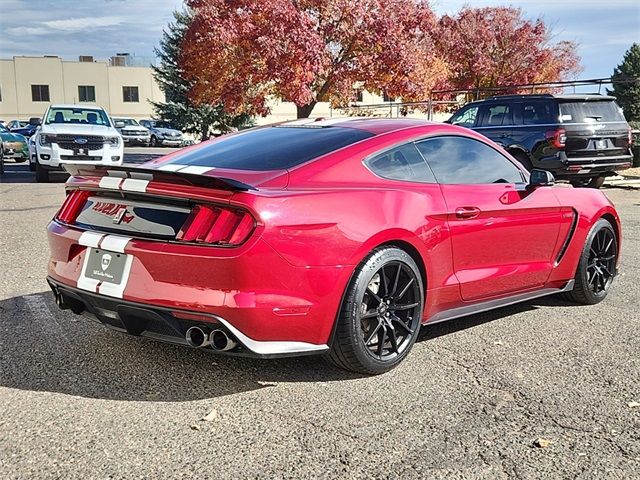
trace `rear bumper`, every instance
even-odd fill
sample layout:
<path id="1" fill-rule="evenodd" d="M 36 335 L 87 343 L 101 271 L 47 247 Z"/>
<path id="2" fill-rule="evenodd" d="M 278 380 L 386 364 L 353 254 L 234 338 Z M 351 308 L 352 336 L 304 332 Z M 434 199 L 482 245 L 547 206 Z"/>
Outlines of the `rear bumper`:
<path id="1" fill-rule="evenodd" d="M 260 238 L 253 238 L 240 247 L 227 249 L 162 242 L 86 232 L 52 221 L 47 228 L 51 251 L 48 272 L 51 283 L 63 288 L 116 303 L 109 310 L 117 312 L 119 305 L 129 302 L 151 310 L 184 311 L 199 315 L 198 324 L 221 324 L 251 352 L 261 355 L 290 354 L 291 342 L 308 344 L 294 346 L 296 355 L 311 351 L 316 354 L 326 349 L 344 290 L 351 273 L 350 267 L 294 267 Z M 122 288 L 116 290 L 82 281 L 82 270 L 88 247 L 120 252 L 132 257 L 128 279 Z"/>
<path id="2" fill-rule="evenodd" d="M 112 329 L 129 334 L 182 345 L 188 345 L 185 338 L 187 330 L 194 326 L 206 326 L 206 328 L 223 330 L 238 344 L 234 349 L 224 352 L 205 347 L 213 352 L 232 355 L 267 358 L 321 354 L 329 350 L 329 346 L 292 341 L 256 341 L 246 336 L 228 321 L 219 316 L 153 306 L 95 294 L 76 288 L 69 287 L 48 276 L 47 280 L 56 298 L 56 302 L 60 307 L 89 317 Z"/>
<path id="3" fill-rule="evenodd" d="M 561 178 L 591 177 L 608 174 L 611 175 L 618 171 L 626 169 L 631 167 L 633 162 L 633 155 L 622 155 L 606 157 L 577 157 L 575 158 L 567 157 L 564 152 L 560 152 L 557 156 L 541 159 L 535 167 L 552 171 L 556 177 Z"/>

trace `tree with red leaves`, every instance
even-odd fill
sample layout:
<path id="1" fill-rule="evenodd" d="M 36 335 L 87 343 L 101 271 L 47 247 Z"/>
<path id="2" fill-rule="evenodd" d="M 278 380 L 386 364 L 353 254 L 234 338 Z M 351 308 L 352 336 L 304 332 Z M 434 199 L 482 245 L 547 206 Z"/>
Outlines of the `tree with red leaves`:
<path id="1" fill-rule="evenodd" d="M 436 57 L 432 33 L 436 27 L 436 19 L 425 0 L 186 0 L 187 6 L 193 10 L 194 17 L 183 44 L 182 68 L 193 83 L 191 94 L 196 102 L 222 104 L 232 113 L 268 114 L 268 99 L 273 98 L 296 103 L 299 118 L 308 117 L 318 101 L 328 101 L 335 107 L 345 106 L 354 99 L 354 84 L 368 91 L 406 99 L 424 99 L 430 90 L 445 79 L 446 69 L 444 62 Z"/>
<path id="2" fill-rule="evenodd" d="M 439 52 L 449 65 L 450 72 L 449 81 L 454 89 L 473 89 L 564 80 L 580 72 L 580 60 L 575 51 L 577 46 L 572 42 L 563 41 L 556 43 L 551 42 L 551 32 L 541 19 L 530 21 L 523 18 L 521 9 L 509 7 L 495 7 L 477 8 L 465 7 L 455 16 L 446 15 L 440 18 L 438 25 L 437 43 Z"/>

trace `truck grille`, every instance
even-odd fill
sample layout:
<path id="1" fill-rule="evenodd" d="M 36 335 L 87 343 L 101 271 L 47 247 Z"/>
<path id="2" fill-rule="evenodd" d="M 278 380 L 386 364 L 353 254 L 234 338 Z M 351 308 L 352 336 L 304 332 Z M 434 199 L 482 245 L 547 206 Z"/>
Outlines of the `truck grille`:
<path id="1" fill-rule="evenodd" d="M 92 143 L 82 144 L 82 145 L 71 142 L 63 142 L 57 141 L 59 147 L 66 150 L 77 150 L 81 149 L 89 151 L 94 151 L 103 149 L 104 143 L 98 143 L 100 144 Z"/>

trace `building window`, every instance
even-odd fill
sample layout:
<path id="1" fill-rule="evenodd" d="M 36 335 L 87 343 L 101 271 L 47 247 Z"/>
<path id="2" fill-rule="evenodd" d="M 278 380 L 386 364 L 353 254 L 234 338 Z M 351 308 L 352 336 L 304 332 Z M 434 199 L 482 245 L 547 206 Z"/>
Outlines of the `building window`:
<path id="1" fill-rule="evenodd" d="M 139 102 L 139 98 L 138 87 L 136 86 L 123 86 L 123 102 L 134 103 L 135 103 Z"/>
<path id="2" fill-rule="evenodd" d="M 361 89 L 356 89 L 355 92 L 355 101 L 358 102 L 363 102 L 363 90 Z"/>
<path id="3" fill-rule="evenodd" d="M 50 102 L 49 85 L 31 85 L 32 97 L 32 102 Z"/>
<path id="4" fill-rule="evenodd" d="M 80 85 L 78 88 L 78 92 L 79 102 L 95 102 L 95 86 L 87 86 Z"/>
<path id="5" fill-rule="evenodd" d="M 383 102 L 394 102 L 395 100 L 395 99 L 391 97 L 385 92 L 383 92 Z"/>

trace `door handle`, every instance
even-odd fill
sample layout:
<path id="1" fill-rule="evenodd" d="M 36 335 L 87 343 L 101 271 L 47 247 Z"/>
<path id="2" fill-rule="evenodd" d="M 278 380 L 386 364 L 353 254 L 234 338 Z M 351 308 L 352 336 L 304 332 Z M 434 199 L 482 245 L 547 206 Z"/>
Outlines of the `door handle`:
<path id="1" fill-rule="evenodd" d="M 478 217 L 480 213 L 480 209 L 476 207 L 458 207 L 455 211 L 456 218 L 461 219 L 472 219 Z"/>

